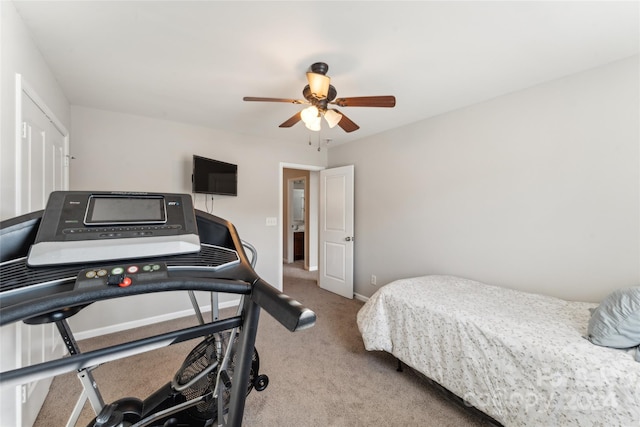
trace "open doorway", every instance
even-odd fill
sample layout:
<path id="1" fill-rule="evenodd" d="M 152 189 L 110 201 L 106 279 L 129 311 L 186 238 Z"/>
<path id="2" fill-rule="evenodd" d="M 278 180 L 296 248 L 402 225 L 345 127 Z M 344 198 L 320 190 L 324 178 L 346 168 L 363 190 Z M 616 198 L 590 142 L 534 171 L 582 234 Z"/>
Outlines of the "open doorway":
<path id="1" fill-rule="evenodd" d="M 291 270 L 296 270 L 301 274 L 318 272 L 318 228 L 319 172 L 323 167 L 301 165 L 281 164 L 281 209 L 280 224 L 282 224 L 282 235 L 281 242 L 283 266 L 281 277 L 285 274 L 297 273 Z"/>
<path id="2" fill-rule="evenodd" d="M 309 201 L 307 184 L 309 172 L 286 169 L 285 175 L 302 173 L 302 175 L 287 179 L 283 210 L 285 216 L 284 220 L 286 233 L 283 247 L 285 248 L 284 259 L 287 264 L 295 263 L 300 264 L 306 269 L 309 270 L 308 248 L 308 239 L 307 226 L 309 223 L 309 210 L 308 205 Z"/>
<path id="3" fill-rule="evenodd" d="M 309 172 L 305 187 L 307 204 L 305 204 L 306 220 L 304 227 L 305 233 L 305 260 L 308 270 L 304 266 L 297 271 L 315 274 L 317 286 L 348 298 L 353 298 L 353 247 L 354 235 L 353 220 L 354 166 L 350 165 L 328 169 L 323 167 L 281 163 L 279 176 L 280 194 L 279 224 L 280 228 L 279 250 L 283 257 L 282 261 L 279 265 L 279 289 L 284 290 L 284 266 L 287 266 L 287 273 L 291 272 L 287 259 L 288 248 L 284 250 L 290 226 L 288 219 L 289 206 L 284 197 L 288 198 L 289 182 L 295 182 L 302 173 Z M 319 257 L 321 245 L 323 257 Z"/>

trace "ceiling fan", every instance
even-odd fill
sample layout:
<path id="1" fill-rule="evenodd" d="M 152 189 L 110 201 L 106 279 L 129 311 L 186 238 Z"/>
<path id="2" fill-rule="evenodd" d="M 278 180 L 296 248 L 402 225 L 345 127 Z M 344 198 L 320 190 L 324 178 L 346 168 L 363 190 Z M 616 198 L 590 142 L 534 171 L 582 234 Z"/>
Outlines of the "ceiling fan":
<path id="1" fill-rule="evenodd" d="M 319 131 L 321 127 L 321 120 L 323 116 L 331 128 L 337 125 L 347 132 L 352 132 L 360 128 L 359 126 L 335 108 L 329 108 L 330 104 L 342 107 L 385 107 L 390 108 L 395 106 L 395 96 L 371 96 L 340 98 L 336 98 L 337 92 L 334 86 L 330 84 L 330 79 L 326 74 L 329 66 L 325 63 L 317 62 L 312 65 L 306 74 L 309 84 L 305 86 L 302 92 L 304 99 L 269 98 L 263 97 L 243 97 L 244 101 L 279 102 L 310 105 L 283 122 L 279 127 L 286 128 L 291 127 L 300 121 L 304 122 L 306 127 L 314 131 Z"/>

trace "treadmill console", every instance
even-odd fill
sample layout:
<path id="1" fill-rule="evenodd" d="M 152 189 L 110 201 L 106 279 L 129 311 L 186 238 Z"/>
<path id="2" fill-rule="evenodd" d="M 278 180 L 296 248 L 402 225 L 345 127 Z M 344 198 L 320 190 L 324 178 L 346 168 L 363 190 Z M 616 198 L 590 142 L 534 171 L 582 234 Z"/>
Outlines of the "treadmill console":
<path id="1" fill-rule="evenodd" d="M 187 194 L 154 193 L 58 191 L 51 193 L 34 243 L 29 252 L 27 263 L 31 266 L 42 266 L 152 257 L 200 252 L 200 243 L 191 196 Z"/>

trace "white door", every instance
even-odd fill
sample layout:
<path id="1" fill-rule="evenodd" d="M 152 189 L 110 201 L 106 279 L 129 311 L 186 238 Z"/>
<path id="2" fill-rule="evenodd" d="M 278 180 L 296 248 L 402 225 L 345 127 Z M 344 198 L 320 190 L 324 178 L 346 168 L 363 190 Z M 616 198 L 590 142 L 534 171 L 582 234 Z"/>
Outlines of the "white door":
<path id="1" fill-rule="evenodd" d="M 55 190 L 68 190 L 68 171 L 67 162 L 68 154 L 67 131 L 61 126 L 34 92 L 19 79 L 21 97 L 17 107 L 17 112 L 21 118 L 16 159 L 18 178 L 16 184 L 16 215 L 43 209 L 50 193 Z M 54 324 L 28 326 L 19 322 L 3 328 L 15 328 L 15 332 L 2 333 L 1 356 L 15 360 L 15 367 L 26 366 L 61 357 L 64 349 Z M 14 391 L 3 388 L 0 398 L 4 401 L 14 402 L 15 413 L 3 413 L 3 422 L 13 419 L 16 426 L 32 426 L 48 392 L 52 379 L 48 379 L 27 384 L 20 386 Z M 15 351 L 15 357 L 9 356 L 9 351 Z M 3 408 L 8 408 L 13 405 L 3 404 Z"/>
<path id="2" fill-rule="evenodd" d="M 320 172 L 320 260 L 319 282 L 320 287 L 350 299 L 353 299 L 354 203 L 354 165 L 324 170 Z"/>
<path id="3" fill-rule="evenodd" d="M 61 133 L 39 106 L 23 90 L 22 95 L 22 121 L 20 153 L 20 164 L 21 174 L 18 184 L 20 188 L 20 214 L 36 211 L 45 207 L 49 194 L 53 191 L 66 189 L 67 159 L 65 135 Z"/>

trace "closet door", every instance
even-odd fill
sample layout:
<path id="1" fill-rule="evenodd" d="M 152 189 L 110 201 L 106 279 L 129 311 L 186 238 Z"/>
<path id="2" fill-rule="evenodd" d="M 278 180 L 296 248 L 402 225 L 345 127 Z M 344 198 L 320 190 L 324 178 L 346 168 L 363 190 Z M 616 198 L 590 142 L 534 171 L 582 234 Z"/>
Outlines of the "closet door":
<path id="1" fill-rule="evenodd" d="M 20 121 L 17 127 L 16 150 L 16 216 L 42 209 L 45 207 L 49 195 L 52 191 L 68 189 L 68 133 L 34 91 L 18 75 L 16 81 L 20 97 L 16 102 L 16 113 Z M 30 365 L 61 357 L 65 350 L 54 324 L 37 325 L 33 326 L 19 322 L 2 327 L 0 358 L 13 366 L 6 366 L 3 361 L 2 371 Z M 0 397 L 2 401 L 3 423 L 13 421 L 16 426 L 28 427 L 32 426 L 47 395 L 52 379 L 47 379 L 15 387 L 2 388 Z"/>

